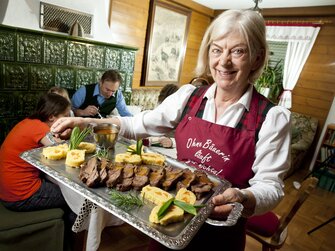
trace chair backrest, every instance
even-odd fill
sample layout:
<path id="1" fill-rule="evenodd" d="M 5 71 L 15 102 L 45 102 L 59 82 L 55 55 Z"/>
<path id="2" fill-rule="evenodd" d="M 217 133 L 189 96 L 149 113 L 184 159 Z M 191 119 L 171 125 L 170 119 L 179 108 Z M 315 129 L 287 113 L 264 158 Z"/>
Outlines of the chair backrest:
<path id="1" fill-rule="evenodd" d="M 318 180 L 316 177 L 310 177 L 308 178 L 302 182 L 301 186 L 299 189 L 295 199 L 285 213 L 281 216 L 280 221 L 279 227 L 276 232 L 272 239 L 277 242 L 280 238 L 280 236 L 283 231 L 287 226 L 304 202 L 315 188 L 317 186 Z"/>

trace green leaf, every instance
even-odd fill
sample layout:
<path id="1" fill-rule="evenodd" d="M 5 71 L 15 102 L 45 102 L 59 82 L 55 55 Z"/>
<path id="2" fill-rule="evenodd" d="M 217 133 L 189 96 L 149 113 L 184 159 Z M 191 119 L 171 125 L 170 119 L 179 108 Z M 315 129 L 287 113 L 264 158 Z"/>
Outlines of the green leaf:
<path id="1" fill-rule="evenodd" d="M 183 201 L 175 200 L 174 199 L 174 204 L 182 209 L 187 212 L 193 215 L 196 215 L 197 213 L 195 206 L 192 205 L 184 202 Z"/>
<path id="2" fill-rule="evenodd" d="M 91 131 L 90 127 L 89 129 L 88 127 L 83 129 L 83 131 L 80 131 L 79 127 L 74 127 L 71 134 L 69 146 L 69 150 L 77 149 L 79 144 L 83 141 L 83 140 Z"/>
<path id="3" fill-rule="evenodd" d="M 162 205 L 157 213 L 158 219 L 159 220 L 164 217 L 164 216 L 167 212 L 172 203 L 173 203 L 174 199 L 175 198 L 171 198 Z"/>
<path id="4" fill-rule="evenodd" d="M 135 149 L 133 149 L 128 146 L 127 151 L 128 152 L 132 154 L 134 154 L 141 155 L 142 153 L 142 148 L 143 144 L 142 139 L 138 139 L 140 140 L 137 140 L 136 144 Z"/>

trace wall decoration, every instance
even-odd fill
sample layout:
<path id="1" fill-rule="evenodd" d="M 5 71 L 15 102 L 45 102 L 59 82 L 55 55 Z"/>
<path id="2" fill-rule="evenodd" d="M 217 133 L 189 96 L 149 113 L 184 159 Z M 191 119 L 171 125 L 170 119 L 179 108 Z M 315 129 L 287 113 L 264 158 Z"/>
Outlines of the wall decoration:
<path id="1" fill-rule="evenodd" d="M 169 83 L 179 83 L 180 75 L 186 48 L 188 30 L 191 11 L 187 9 L 174 5 L 167 4 L 156 0 L 151 1 L 148 26 L 148 30 L 143 68 L 142 81 L 142 85 L 149 86 L 163 86 Z"/>

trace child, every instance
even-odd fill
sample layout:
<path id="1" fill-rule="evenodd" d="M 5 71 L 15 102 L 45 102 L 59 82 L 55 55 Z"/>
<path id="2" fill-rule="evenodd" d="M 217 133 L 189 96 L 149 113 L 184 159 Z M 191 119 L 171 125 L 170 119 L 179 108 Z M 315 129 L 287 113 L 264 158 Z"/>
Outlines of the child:
<path id="1" fill-rule="evenodd" d="M 68 211 L 67 205 L 58 186 L 44 179 L 41 171 L 23 160 L 19 156 L 22 152 L 39 147 L 49 145 L 58 140 L 49 134 L 50 128 L 58 118 L 69 116 L 71 106 L 69 100 L 60 95 L 53 93 L 47 93 L 41 97 L 33 114 L 20 122 L 9 132 L 0 149 L 0 199 L 4 206 L 9 209 L 15 211 L 32 211 L 53 208 L 62 208 Z"/>

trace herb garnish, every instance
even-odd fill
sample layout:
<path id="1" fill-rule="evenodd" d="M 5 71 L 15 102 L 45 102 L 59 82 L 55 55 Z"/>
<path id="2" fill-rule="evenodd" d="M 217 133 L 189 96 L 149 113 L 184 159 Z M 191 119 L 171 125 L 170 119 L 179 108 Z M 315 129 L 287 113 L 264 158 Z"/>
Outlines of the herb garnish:
<path id="1" fill-rule="evenodd" d="M 126 211 L 130 211 L 132 209 L 136 207 L 140 207 L 144 205 L 144 202 L 136 195 L 132 193 L 126 193 L 120 192 L 114 189 L 112 191 L 111 189 L 110 195 L 112 200 L 115 205 Z"/>
<path id="2" fill-rule="evenodd" d="M 79 127 L 77 127 L 77 126 L 73 128 L 69 142 L 69 150 L 77 149 L 79 144 L 83 141 L 83 140 L 91 131 L 91 129 L 87 127 L 85 128 L 81 131 Z"/>
<path id="3" fill-rule="evenodd" d="M 168 210 L 173 203 L 175 205 L 187 212 L 193 215 L 195 215 L 197 214 L 197 210 L 195 209 L 200 208 L 206 206 L 202 204 L 198 205 L 192 205 L 188 203 L 178 200 L 174 199 L 176 198 L 171 198 L 162 205 L 157 213 L 157 215 L 159 220 L 164 217 L 164 216 L 168 211 Z"/>
<path id="4" fill-rule="evenodd" d="M 143 144 L 142 139 L 138 139 L 140 140 L 137 140 L 136 144 L 136 148 L 134 149 L 129 146 L 128 145 L 127 152 L 128 152 L 132 154 L 134 154 L 141 155 L 142 151 L 142 148 Z"/>
<path id="5" fill-rule="evenodd" d="M 95 156 L 102 159 L 104 158 L 105 159 L 109 159 L 109 153 L 107 149 L 103 148 L 101 149 L 99 149 L 94 156 Z"/>
<path id="6" fill-rule="evenodd" d="M 170 207 L 174 200 L 174 198 L 171 198 L 162 205 L 157 213 L 158 219 L 159 220 L 164 217 L 164 216 L 167 212 L 168 208 Z"/>

